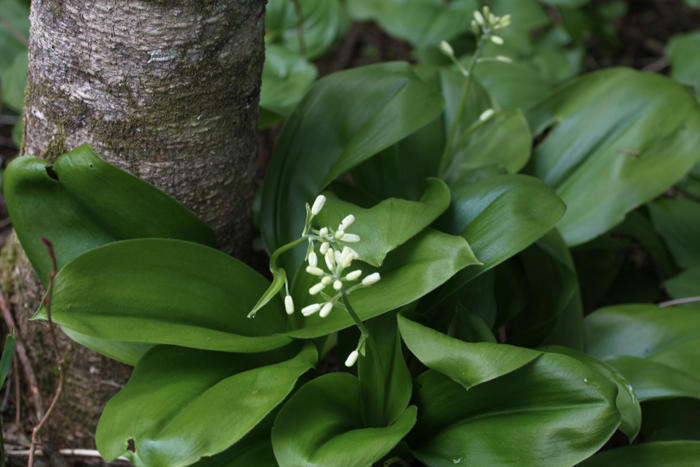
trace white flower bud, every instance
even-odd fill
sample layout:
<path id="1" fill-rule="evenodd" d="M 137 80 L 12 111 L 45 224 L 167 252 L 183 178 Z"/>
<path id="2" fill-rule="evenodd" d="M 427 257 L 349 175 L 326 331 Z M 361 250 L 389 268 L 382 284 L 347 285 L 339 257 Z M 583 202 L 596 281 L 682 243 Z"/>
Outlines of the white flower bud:
<path id="1" fill-rule="evenodd" d="M 318 258 L 315 252 L 311 252 L 309 255 L 308 260 L 309 265 L 315 267 L 318 265 Z"/>
<path id="2" fill-rule="evenodd" d="M 321 309 L 321 305 L 317 303 L 308 306 L 302 309 L 301 312 L 304 316 L 309 316 L 317 312 Z"/>
<path id="3" fill-rule="evenodd" d="M 326 200 L 326 197 L 323 195 L 319 195 L 316 199 L 311 210 L 312 215 L 316 216 L 320 212 L 323 207 Z"/>
<path id="4" fill-rule="evenodd" d="M 320 277 L 323 277 L 326 273 L 321 269 L 317 267 L 313 266 L 309 266 L 306 268 L 306 272 L 313 275 Z"/>
<path id="5" fill-rule="evenodd" d="M 359 259 L 359 255 L 354 249 L 350 248 L 351 254 L 352 254 L 354 259 Z"/>
<path id="6" fill-rule="evenodd" d="M 448 56 L 454 56 L 454 51 L 452 47 L 448 42 L 443 40 L 440 44 L 439 47 L 442 53 Z"/>
<path id="7" fill-rule="evenodd" d="M 325 237 L 328 235 L 329 231 L 327 227 L 323 227 L 319 232 L 319 236 L 324 237 Z"/>
<path id="8" fill-rule="evenodd" d="M 348 243 L 356 243 L 360 241 L 361 240 L 359 236 L 354 234 L 345 233 L 343 237 L 342 236 L 342 241 Z"/>
<path id="9" fill-rule="evenodd" d="M 331 271 L 334 269 L 335 265 L 334 251 L 332 250 L 328 250 L 325 255 L 325 259 L 327 267 Z"/>
<path id="10" fill-rule="evenodd" d="M 358 359 L 359 355 L 359 353 L 356 349 L 355 351 L 351 352 L 345 362 L 346 367 L 351 367 L 355 364 Z"/>
<path id="11" fill-rule="evenodd" d="M 347 255 L 342 258 L 341 264 L 340 262 L 342 268 L 344 269 L 350 266 L 350 265 L 354 259 L 354 257 L 351 252 Z"/>
<path id="12" fill-rule="evenodd" d="M 315 285 L 309 289 L 309 294 L 311 295 L 315 295 L 322 291 L 322 290 L 327 286 L 321 282 Z"/>
<path id="13" fill-rule="evenodd" d="M 380 280 L 380 274 L 375 272 L 375 273 L 369 275 L 365 277 L 362 281 L 362 285 L 367 286 L 374 284 Z"/>
<path id="14" fill-rule="evenodd" d="M 327 242 L 322 242 L 321 246 L 320 247 L 320 252 L 321 254 L 325 254 L 328 250 L 330 248 L 330 244 Z"/>
<path id="15" fill-rule="evenodd" d="M 336 280 L 333 284 L 333 288 L 337 291 L 339 291 L 342 287 L 342 283 L 340 280 Z"/>
<path id="16" fill-rule="evenodd" d="M 334 254 L 335 263 L 337 264 L 341 264 L 342 262 L 342 253 L 339 251 L 335 251 Z"/>
<path id="17" fill-rule="evenodd" d="M 343 230 L 343 231 L 347 230 L 347 228 L 351 226 L 355 219 L 354 215 L 350 214 L 343 219 L 339 226 L 338 230 Z"/>
<path id="18" fill-rule="evenodd" d="M 346 275 L 345 280 L 352 281 L 358 280 L 362 273 L 362 271 L 360 270 L 356 270 Z"/>
<path id="19" fill-rule="evenodd" d="M 335 233 L 334 237 L 339 240 L 342 239 L 345 234 L 344 230 L 339 230 Z"/>
<path id="20" fill-rule="evenodd" d="M 333 306 L 334 305 L 330 302 L 329 302 L 324 305 L 319 314 L 321 318 L 324 318 L 328 316 L 332 310 Z"/>
<path id="21" fill-rule="evenodd" d="M 495 113 L 496 112 L 492 109 L 488 109 L 481 114 L 479 118 L 480 121 L 485 121 L 492 117 Z"/>
<path id="22" fill-rule="evenodd" d="M 472 20 L 471 23 L 471 29 L 474 34 L 474 35 L 479 36 L 481 31 L 479 25 L 476 20 Z"/>
<path id="23" fill-rule="evenodd" d="M 333 278 L 330 276 L 326 276 L 321 280 L 321 284 L 322 283 L 327 286 L 333 282 Z"/>
<path id="24" fill-rule="evenodd" d="M 490 40 L 494 43 L 498 45 L 502 45 L 504 44 L 504 40 L 499 36 L 494 36 L 491 36 Z"/>
<path id="25" fill-rule="evenodd" d="M 288 294 L 285 298 L 285 308 L 286 312 L 290 315 L 294 313 L 294 305 L 293 298 L 289 295 Z"/>
<path id="26" fill-rule="evenodd" d="M 485 26 L 486 24 L 485 20 L 481 13 L 478 10 L 474 12 L 474 17 L 477 22 L 482 26 Z"/>
<path id="27" fill-rule="evenodd" d="M 504 63 L 512 63 L 512 59 L 508 58 L 510 57 L 502 56 L 498 56 L 497 55 L 496 60 Z"/>

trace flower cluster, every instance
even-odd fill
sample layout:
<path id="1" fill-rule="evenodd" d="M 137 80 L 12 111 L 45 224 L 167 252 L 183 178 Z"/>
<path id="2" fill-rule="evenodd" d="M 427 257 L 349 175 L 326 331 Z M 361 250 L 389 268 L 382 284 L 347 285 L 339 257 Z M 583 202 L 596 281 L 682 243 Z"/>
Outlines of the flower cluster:
<path id="1" fill-rule="evenodd" d="M 482 37 L 485 39 L 489 39 L 494 43 L 500 45 L 504 43 L 503 39 L 499 36 L 494 34 L 498 31 L 507 28 L 511 23 L 511 15 L 506 15 L 502 17 L 498 17 L 491 12 L 488 6 L 484 6 L 482 12 L 478 11 L 478 10 L 474 12 L 474 18 L 471 23 L 472 32 L 478 37 Z"/>
<path id="2" fill-rule="evenodd" d="M 319 278 L 319 282 L 309 289 L 310 296 L 321 295 L 325 301 L 307 306 L 300 311 L 305 316 L 309 316 L 318 312 L 320 317 L 324 318 L 328 316 L 334 307 L 345 308 L 340 302 L 343 293 L 349 294 L 356 289 L 369 286 L 377 282 L 380 278 L 379 273 L 371 273 L 359 282 L 362 272 L 358 269 L 346 273 L 353 261 L 359 258 L 357 252 L 344 243 L 356 243 L 360 241 L 360 236 L 346 232 L 356 219 L 352 214 L 345 217 L 335 230 L 328 227 L 317 229 L 306 230 L 306 235 L 309 239 L 309 250 L 307 254 L 308 265 L 305 272 Z M 325 202 L 325 196 L 319 195 L 310 211 L 311 218 L 319 213 Z M 321 263 L 315 249 L 315 243 L 320 243 L 319 252 L 323 259 Z M 335 293 L 331 296 L 323 291 L 331 288 Z M 345 283 L 355 283 L 348 288 Z M 321 268 L 325 263 L 326 269 Z"/>

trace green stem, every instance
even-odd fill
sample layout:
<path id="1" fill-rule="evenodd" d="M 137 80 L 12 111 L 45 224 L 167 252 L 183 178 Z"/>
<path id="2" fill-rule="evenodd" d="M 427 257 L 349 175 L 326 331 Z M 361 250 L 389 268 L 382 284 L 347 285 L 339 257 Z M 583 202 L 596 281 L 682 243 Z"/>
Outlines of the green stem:
<path id="1" fill-rule="evenodd" d="M 347 297 L 347 293 L 343 287 L 340 291 L 346 310 L 362 333 L 366 338 L 368 340 L 372 338 L 369 331 L 351 306 Z M 371 348 L 372 352 L 376 349 Z"/>
<path id="2" fill-rule="evenodd" d="M 443 178 L 444 174 L 447 169 L 451 159 L 451 155 L 452 143 L 457 131 L 462 114 L 466 105 L 473 73 L 475 66 L 484 44 L 484 36 L 482 36 L 479 41 L 477 47 L 468 67 L 464 85 L 457 111 L 444 147 L 438 172 L 438 177 Z"/>

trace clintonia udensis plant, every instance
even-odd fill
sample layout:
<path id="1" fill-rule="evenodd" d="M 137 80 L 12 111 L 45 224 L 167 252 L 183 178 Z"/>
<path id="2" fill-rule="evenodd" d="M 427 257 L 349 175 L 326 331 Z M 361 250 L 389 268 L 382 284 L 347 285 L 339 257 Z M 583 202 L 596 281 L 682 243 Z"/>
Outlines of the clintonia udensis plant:
<path id="1" fill-rule="evenodd" d="M 4 191 L 18 238 L 43 284 L 48 287 L 52 266 L 39 237 L 52 241 L 58 262 L 51 305 L 52 318 L 72 339 L 135 368 L 128 384 L 106 405 L 96 433 L 97 448 L 107 461 L 126 456 L 135 466 L 262 467 L 406 465 L 436 467 L 456 465 L 582 467 L 627 465 L 643 459 L 655 467 L 690 466 L 700 457 L 700 443 L 673 437 L 686 425 L 663 415 L 691 413 L 697 398 L 700 316 L 692 310 L 641 303 L 608 306 L 584 316 L 581 281 L 587 273 L 574 263 L 602 241 L 607 249 L 619 237 L 642 242 L 672 271 L 674 265 L 659 246 L 668 243 L 691 275 L 692 242 L 673 243 L 683 229 L 659 238 L 641 206 L 648 204 L 652 218 L 674 219 L 674 213 L 697 208 L 671 198 L 653 201 L 692 169 L 700 157 L 700 108 L 688 90 L 669 79 L 625 69 L 606 70 L 569 81 L 525 111 L 503 107 L 477 79 L 482 52 L 501 43 L 510 19 L 481 9 L 472 25 L 477 47 L 465 69 L 447 44 L 442 47 L 459 67 L 386 63 L 331 74 L 314 85 L 287 119 L 268 170 L 261 199 L 260 232 L 270 256 L 271 283 L 251 268 L 216 250 L 214 232 L 180 204 L 153 187 L 105 162 L 85 145 L 51 163 L 32 157 L 17 158 L 5 172 Z M 615 443 L 633 441 L 641 431 L 652 442 L 595 453 L 619 431 Z M 46 320 L 43 306 L 33 319 Z M 498 54 L 492 61 L 509 62 Z"/>

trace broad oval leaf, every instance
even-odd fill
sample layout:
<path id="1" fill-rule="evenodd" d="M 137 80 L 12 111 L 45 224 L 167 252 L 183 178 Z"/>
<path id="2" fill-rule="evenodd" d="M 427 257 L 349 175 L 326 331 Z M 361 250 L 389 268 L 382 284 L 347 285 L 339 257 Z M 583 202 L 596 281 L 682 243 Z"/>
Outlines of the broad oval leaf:
<path id="1" fill-rule="evenodd" d="M 627 213 L 656 197 L 683 177 L 700 158 L 700 110 L 698 102 L 684 87 L 663 76 L 646 74 L 628 69 L 611 69 L 584 76 L 561 86 L 525 113 L 536 136 L 550 129 L 545 139 L 536 149 L 526 171 L 552 186 L 569 208 L 558 227 L 569 246 L 581 244 L 596 237 L 622 222 Z"/>
<path id="2" fill-rule="evenodd" d="M 350 24 L 350 17 L 343 4 L 340 0 L 298 0 L 302 20 L 300 26 L 298 13 L 295 8 L 298 3 L 285 0 L 272 0 L 267 3 L 265 19 L 266 42 L 280 45 L 299 55 L 312 59 L 320 56 L 330 49 L 336 40 L 342 37 Z"/>
<path id="3" fill-rule="evenodd" d="M 354 291 L 349 297 L 350 304 L 363 321 L 415 301 L 442 284 L 463 268 L 474 266 L 478 261 L 463 238 L 449 235 L 427 228 L 387 256 L 380 270 L 381 280 L 370 287 Z M 346 312 L 336 308 L 328 317 L 322 318 L 317 314 L 302 319 L 299 328 L 284 335 L 300 338 L 310 338 L 319 337 L 351 326 L 355 323 Z M 292 294 L 296 303 L 301 307 L 320 301 L 317 297 L 308 295 L 308 290 L 319 278 L 303 272 L 294 284 Z M 365 273 L 371 273 L 377 270 L 366 265 L 357 265 Z"/>
<path id="4" fill-rule="evenodd" d="M 272 441 L 275 455 L 281 467 L 297 467 L 301 465 L 309 467 L 365 467 L 379 460 L 393 448 L 412 429 L 416 419 L 416 407 L 410 407 L 389 427 L 367 428 L 363 425 L 361 411 L 359 404 L 359 381 L 353 376 L 343 373 L 335 373 L 320 377 L 306 384 L 283 407 L 272 430 Z"/>
<path id="5" fill-rule="evenodd" d="M 512 372 L 535 360 L 543 352 L 508 345 L 483 342 L 479 343 L 468 343 L 451 337 L 417 323 L 399 314 L 398 319 L 400 331 L 404 341 L 411 352 L 426 366 L 444 374 L 468 389 Z"/>
<path id="6" fill-rule="evenodd" d="M 418 422 L 408 438 L 409 446 L 417 458 L 428 467 L 445 467 L 460 463 L 493 467 L 520 465 L 535 465 L 539 467 L 568 467 L 593 454 L 610 438 L 620 423 L 620 415 L 615 406 L 617 386 L 595 370 L 569 357 L 552 354 L 543 354 L 533 362 L 511 373 L 466 391 L 464 387 L 433 369 L 416 378 L 414 393 L 419 415 Z"/>
<path id="7" fill-rule="evenodd" d="M 443 181 L 431 178 L 428 182 L 428 188 L 419 202 L 415 202 L 394 198 L 386 199 L 370 209 L 363 209 L 351 203 L 345 202 L 332 193 L 326 191 L 327 201 L 319 215 L 314 218 L 314 224 L 319 227 L 324 226 L 336 228 L 347 215 L 352 214 L 356 217 L 348 232 L 358 235 L 362 241 L 351 245 L 361 260 L 377 267 L 381 266 L 387 254 L 420 232 L 434 221 L 450 205 L 450 191 Z"/>
<path id="8" fill-rule="evenodd" d="M 114 241 L 149 237 L 181 239 L 214 247 L 216 237 L 210 228 L 182 205 L 158 189 L 104 161 L 85 144 L 62 156 L 53 164 L 35 157 L 21 157 L 13 161 L 5 171 L 4 190 L 8 209 L 22 246 L 44 286 L 48 286 L 48 275 L 52 267 L 51 260 L 39 238 L 43 236 L 52 242 L 59 268 L 86 251 Z"/>
<path id="9" fill-rule="evenodd" d="M 452 205 L 438 221 L 437 227 L 451 234 L 463 236 L 469 243 L 474 253 L 483 265 L 461 271 L 436 293 L 429 297 L 433 303 L 438 303 L 453 293 L 473 278 L 497 265 L 526 248 L 554 228 L 564 214 L 566 207 L 551 188 L 535 178 L 522 175 L 502 175 L 479 181 L 453 191 L 452 196 Z"/>
<path id="10" fill-rule="evenodd" d="M 667 55 L 671 64 L 671 76 L 677 81 L 686 85 L 693 86 L 696 90 L 700 90 L 700 60 L 698 57 L 697 52 L 700 47 L 700 29 L 689 33 L 677 35 L 671 38 L 667 46 Z"/>
<path id="11" fill-rule="evenodd" d="M 673 442 L 657 442 L 624 447 L 610 450 L 600 453 L 577 465 L 579 467 L 696 467 L 700 458 L 700 441 L 675 441 Z"/>
<path id="12" fill-rule="evenodd" d="M 612 366 L 595 358 L 567 347 L 556 346 L 548 346 L 540 349 L 546 352 L 565 355 L 575 359 L 591 367 L 612 381 L 617 384 L 618 390 L 616 404 L 621 416 L 620 430 L 627 435 L 631 443 L 639 433 L 641 427 L 642 417 L 642 411 L 639 399 L 633 387 L 627 379 L 617 370 Z"/>
<path id="13" fill-rule="evenodd" d="M 664 198 L 649 204 L 649 211 L 655 228 L 667 244 L 676 263 L 683 268 L 690 268 L 700 266 L 700 217 L 700 204 L 689 200 Z"/>
<path id="14" fill-rule="evenodd" d="M 518 111 L 500 111 L 485 121 L 479 121 L 456 141 L 452 161 L 445 175 L 445 180 L 453 189 L 468 183 L 470 178 L 477 174 L 479 170 L 491 166 L 496 166 L 505 170 L 509 173 L 517 173 L 527 162 L 530 156 L 532 144 L 532 135 L 527 122 L 522 113 Z"/>
<path id="15" fill-rule="evenodd" d="M 261 230 L 268 251 L 272 252 L 281 246 L 297 239 L 303 229 L 306 203 L 313 203 L 315 197 L 331 182 L 365 160 L 404 138 L 436 118 L 443 109 L 444 101 L 438 92 L 422 81 L 407 63 L 388 63 L 354 69 L 333 74 L 316 83 L 291 114 L 281 135 L 267 173 L 262 197 Z M 283 260 L 283 267 L 291 274 L 303 260 L 303 251 L 297 249 Z"/>
<path id="16" fill-rule="evenodd" d="M 155 346 L 139 360 L 128 383 L 105 407 L 96 432 L 96 443 L 101 454 L 108 462 L 124 455 L 137 467 L 167 466 L 172 467 L 188 466 L 200 458 L 222 452 L 251 430 L 291 392 L 298 378 L 317 363 L 317 353 L 314 345 L 308 342 L 294 358 L 280 362 L 278 356 L 222 353 L 168 346 Z M 298 347 L 284 349 L 295 353 Z M 128 448 L 132 442 L 133 451 Z"/>
<path id="17" fill-rule="evenodd" d="M 685 396 L 698 397 L 700 388 L 700 316 L 696 310 L 684 308 L 662 308 L 652 305 L 627 305 L 601 309 L 590 315 L 585 320 L 587 346 L 587 352 L 613 366 L 627 378 L 633 386 L 640 400 Z"/>
<path id="18" fill-rule="evenodd" d="M 55 280 L 51 311 L 53 322 L 92 337 L 133 343 L 168 344 L 211 350 L 235 352 L 258 352 L 278 348 L 290 342 L 289 338 L 277 335 L 287 330 L 286 313 L 278 295 L 253 320 L 245 317 L 270 284 L 262 276 L 241 262 L 212 248 L 189 242 L 161 239 L 139 239 L 112 243 L 90 251 L 73 260 L 60 271 Z M 43 306 L 34 316 L 38 319 L 46 319 Z"/>
<path id="19" fill-rule="evenodd" d="M 311 85 L 317 79 L 318 72 L 315 66 L 299 55 L 281 46 L 272 44 L 266 45 L 265 56 L 260 93 L 260 107 L 266 111 L 261 113 L 258 128 L 264 128 L 286 118 Z"/>

